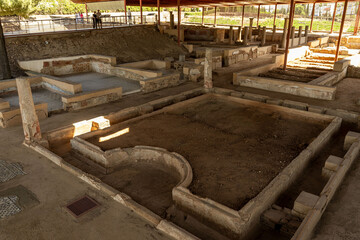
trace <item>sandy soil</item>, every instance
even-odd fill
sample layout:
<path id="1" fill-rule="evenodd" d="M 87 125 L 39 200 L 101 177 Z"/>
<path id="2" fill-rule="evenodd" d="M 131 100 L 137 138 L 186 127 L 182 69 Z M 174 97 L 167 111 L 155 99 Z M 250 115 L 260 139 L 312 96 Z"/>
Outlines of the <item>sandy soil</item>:
<path id="1" fill-rule="evenodd" d="M 105 150 L 117 147 L 132 147 L 138 145 L 146 145 L 166 148 L 170 151 L 174 151 L 184 156 L 191 164 L 194 174 L 194 178 L 190 188 L 192 192 L 201 196 L 210 198 L 234 209 L 240 209 L 247 201 L 255 196 L 295 157 L 320 133 L 324 126 L 319 124 L 311 124 L 298 120 L 283 119 L 278 113 L 262 113 L 253 108 L 238 105 L 220 100 L 210 100 L 210 102 L 203 102 L 182 108 L 170 113 L 156 115 L 127 125 L 120 125 L 118 130 L 127 127 L 131 128 L 129 133 L 102 143 L 98 143 L 98 137 L 87 139 Z"/>
<path id="2" fill-rule="evenodd" d="M 177 43 L 169 38 L 165 35 L 161 35 L 154 27 L 149 26 L 145 27 L 137 26 L 120 28 L 96 30 L 90 30 L 67 33 L 48 34 L 39 36 L 29 36 L 13 38 L 6 38 L 6 43 L 8 54 L 13 76 L 15 77 L 23 74 L 17 64 L 17 60 L 32 60 L 57 57 L 62 57 L 86 54 L 98 54 L 110 56 L 116 56 L 118 63 L 123 63 L 151 59 L 161 59 L 167 56 L 172 56 L 177 58 L 179 54 L 184 54 L 184 49 L 178 47 Z"/>

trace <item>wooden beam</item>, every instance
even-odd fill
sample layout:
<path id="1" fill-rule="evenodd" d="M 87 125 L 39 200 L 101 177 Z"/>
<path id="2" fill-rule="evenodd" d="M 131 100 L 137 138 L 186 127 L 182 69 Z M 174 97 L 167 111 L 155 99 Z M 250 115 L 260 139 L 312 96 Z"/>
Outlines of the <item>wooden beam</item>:
<path id="1" fill-rule="evenodd" d="M 143 24 L 143 13 L 142 0 L 139 0 L 140 2 L 139 1 L 140 5 L 140 10 L 141 24 Z"/>
<path id="2" fill-rule="evenodd" d="M 337 2 L 336 1 L 334 8 L 333 17 L 332 22 L 331 29 L 330 33 L 333 33 L 333 28 L 335 19 L 337 6 Z"/>
<path id="3" fill-rule="evenodd" d="M 358 30 L 359 26 L 360 12 L 360 2 L 359 4 L 356 17 L 354 31 L 354 35 L 357 35 Z"/>
<path id="4" fill-rule="evenodd" d="M 277 2 L 275 5 L 275 9 L 274 16 L 273 25 L 277 24 L 276 23 L 276 19 L 277 9 Z"/>
<path id="5" fill-rule="evenodd" d="M 10 79 L 11 78 L 11 74 L 9 61 L 6 48 L 5 39 L 3 32 L 2 24 L 1 23 L 1 18 L 0 20 L 0 72 L 2 73 L 2 77 L 0 74 L 0 80 Z"/>
<path id="6" fill-rule="evenodd" d="M 293 25 L 294 12 L 295 6 L 295 1 L 293 0 L 291 0 L 290 10 L 289 23 L 287 34 L 287 37 L 285 51 L 285 55 L 284 59 L 283 70 L 286 70 L 287 62 L 289 47 L 290 38 L 292 25 Z"/>
<path id="7" fill-rule="evenodd" d="M 241 26 L 244 27 L 244 17 L 245 9 L 245 5 L 243 5 L 242 8 L 242 22 Z"/>
<path id="8" fill-rule="evenodd" d="M 347 8 L 348 4 L 348 0 L 345 0 L 343 13 L 342 18 L 340 29 L 338 40 L 336 52 L 334 61 L 335 63 L 338 59 L 339 52 L 341 43 L 341 41 L 343 30 L 344 25 L 345 21 Z"/>
<path id="9" fill-rule="evenodd" d="M 216 27 L 216 22 L 217 10 L 217 6 L 215 6 L 214 20 L 214 24 Z"/>
<path id="10" fill-rule="evenodd" d="M 161 23 L 160 18 L 160 0 L 157 0 L 157 4 L 158 14 L 158 24 L 160 27 L 160 21 Z"/>
<path id="11" fill-rule="evenodd" d="M 313 5 L 311 18 L 310 31 L 311 33 L 312 31 L 313 21 L 315 9 L 315 3 L 314 1 Z"/>
<path id="12" fill-rule="evenodd" d="M 260 13 L 261 5 L 258 5 L 258 10 L 257 19 L 257 23 L 256 27 L 258 27 L 259 23 Z"/>
<path id="13" fill-rule="evenodd" d="M 180 39 L 181 35 L 181 29 L 180 31 L 181 25 L 181 4 L 180 0 L 177 0 L 178 14 L 178 23 L 177 27 L 178 31 L 178 43 L 179 47 L 181 43 Z"/>
<path id="14" fill-rule="evenodd" d="M 204 25 L 204 19 L 205 9 L 206 8 L 202 7 L 202 25 Z"/>
<path id="15" fill-rule="evenodd" d="M 125 24 L 127 24 L 127 4 L 126 0 L 124 0 L 124 4 L 125 16 Z"/>

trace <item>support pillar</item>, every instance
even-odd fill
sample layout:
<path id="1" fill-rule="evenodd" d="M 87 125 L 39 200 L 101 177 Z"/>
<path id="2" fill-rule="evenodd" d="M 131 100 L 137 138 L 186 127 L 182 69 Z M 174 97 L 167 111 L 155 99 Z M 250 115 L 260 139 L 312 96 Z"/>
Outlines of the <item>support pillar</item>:
<path id="1" fill-rule="evenodd" d="M 313 6 L 311 17 L 310 32 L 312 32 L 313 21 L 315 10 L 315 3 L 314 1 Z"/>
<path id="2" fill-rule="evenodd" d="M 10 64 L 9 63 L 7 52 L 6 48 L 5 39 L 1 22 L 1 18 L 0 21 L 0 80 L 9 79 L 11 78 Z"/>
<path id="3" fill-rule="evenodd" d="M 334 21 L 335 21 L 337 6 L 337 2 L 333 3 L 335 4 L 334 7 L 333 17 L 332 22 L 331 29 L 330 33 L 333 33 Z"/>
<path id="4" fill-rule="evenodd" d="M 173 29 L 175 28 L 174 23 L 174 15 L 172 11 L 168 12 L 170 13 L 170 28 Z"/>
<path id="5" fill-rule="evenodd" d="M 37 142 L 41 142 L 42 138 L 39 121 L 36 112 L 33 100 L 30 83 L 29 79 L 25 77 L 16 78 L 16 82 L 19 99 L 19 102 L 21 114 L 25 138 L 25 142 L 28 143 L 36 141 Z"/>
<path id="6" fill-rule="evenodd" d="M 295 33 L 295 26 L 292 26 L 291 29 L 291 35 L 290 33 L 291 37 L 291 42 L 292 44 L 291 43 L 292 48 L 295 44 L 294 45 Z"/>
<path id="7" fill-rule="evenodd" d="M 298 39 L 299 37 L 299 45 L 303 44 L 301 43 L 302 37 L 302 26 L 299 26 Z"/>
<path id="8" fill-rule="evenodd" d="M 293 23 L 294 14 L 295 2 L 294 0 L 291 0 L 290 10 L 289 23 L 288 29 L 286 42 L 285 55 L 284 59 L 283 70 L 286 70 L 287 60 L 289 48 L 289 45 L 290 33 Z"/>
<path id="9" fill-rule="evenodd" d="M 360 4 L 359 4 L 356 17 L 354 31 L 354 35 L 357 35 L 358 30 L 359 26 L 360 14 Z"/>
<path id="10" fill-rule="evenodd" d="M 161 19 L 160 10 L 160 0 L 157 0 L 157 4 L 158 14 L 157 21 L 158 19 L 158 25 L 160 26 Z"/>
<path id="11" fill-rule="evenodd" d="M 124 0 L 124 4 L 125 18 L 125 24 L 127 24 L 127 5 L 126 0 Z"/>
<path id="12" fill-rule="evenodd" d="M 257 27 L 259 24 L 260 13 L 261 5 L 258 5 L 258 9 L 257 22 Z"/>
<path id="13" fill-rule="evenodd" d="M 276 25 L 276 20 L 277 8 L 277 4 L 276 2 L 275 7 L 274 16 L 273 25 Z"/>
<path id="14" fill-rule="evenodd" d="M 178 23 L 177 27 L 178 33 L 178 44 L 180 47 L 181 41 L 180 42 L 181 35 L 181 9 L 180 0 L 177 0 L 178 10 Z"/>
<path id="15" fill-rule="evenodd" d="M 281 43 L 281 48 L 285 48 L 286 42 L 287 31 L 289 23 L 289 18 L 285 18 L 284 25 L 283 33 Z"/>
<path id="16" fill-rule="evenodd" d="M 246 46 L 248 45 L 249 35 L 249 31 L 250 33 L 249 28 L 248 26 L 245 26 L 244 31 L 243 45 Z"/>
<path id="17" fill-rule="evenodd" d="M 272 42 L 275 42 L 276 30 L 276 25 L 273 25 L 273 29 L 272 38 Z"/>
<path id="18" fill-rule="evenodd" d="M 343 31 L 344 25 L 346 14 L 348 4 L 348 0 L 345 0 L 343 13 L 342 18 L 340 29 L 337 45 L 336 54 L 335 53 L 335 58 L 334 62 L 336 62 L 338 59 L 339 52 L 340 48 L 342 35 Z"/>
<path id="19" fill-rule="evenodd" d="M 249 40 L 251 43 L 252 39 L 252 32 L 253 28 L 252 30 L 253 22 L 254 18 L 248 18 L 250 19 L 249 34 Z"/>
<path id="20" fill-rule="evenodd" d="M 305 43 L 309 42 L 308 41 L 309 28 L 308 24 L 306 27 L 305 25 L 305 34 L 304 35 L 305 39 Z"/>
<path id="21" fill-rule="evenodd" d="M 266 42 L 266 27 L 265 25 L 262 29 L 261 42 L 261 46 L 264 46 Z"/>
<path id="22" fill-rule="evenodd" d="M 230 26 L 229 35 L 229 44 L 232 45 L 234 44 L 234 33 L 233 26 Z"/>
<path id="23" fill-rule="evenodd" d="M 212 49 L 208 48 L 206 48 L 205 55 L 204 73 L 204 85 L 205 89 L 209 89 L 213 88 L 212 73 Z"/>
<path id="24" fill-rule="evenodd" d="M 242 37 L 241 39 L 242 36 L 241 35 L 242 30 L 242 26 L 239 26 L 238 29 L 238 34 L 237 41 L 240 42 L 241 42 Z"/>
<path id="25" fill-rule="evenodd" d="M 206 8 L 202 7 L 202 25 L 204 25 L 204 19 L 205 9 Z"/>
<path id="26" fill-rule="evenodd" d="M 216 22 L 217 12 L 217 8 L 215 5 L 214 18 L 214 26 L 216 26 Z"/>
<path id="27" fill-rule="evenodd" d="M 243 5 L 242 10 L 242 22 L 241 26 L 244 26 L 244 17 L 245 9 L 245 5 Z"/>
<path id="28" fill-rule="evenodd" d="M 143 24 L 143 13 L 142 0 L 140 0 L 140 12 L 141 24 Z"/>

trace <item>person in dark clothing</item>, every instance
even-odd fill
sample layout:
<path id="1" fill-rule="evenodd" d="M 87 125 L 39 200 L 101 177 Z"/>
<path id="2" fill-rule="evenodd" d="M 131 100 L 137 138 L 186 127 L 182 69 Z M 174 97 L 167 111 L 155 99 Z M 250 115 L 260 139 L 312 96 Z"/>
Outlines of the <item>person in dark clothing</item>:
<path id="1" fill-rule="evenodd" d="M 93 24 L 93 28 L 96 29 L 97 29 L 97 23 L 98 25 L 97 20 L 97 15 L 95 10 L 92 16 Z"/>

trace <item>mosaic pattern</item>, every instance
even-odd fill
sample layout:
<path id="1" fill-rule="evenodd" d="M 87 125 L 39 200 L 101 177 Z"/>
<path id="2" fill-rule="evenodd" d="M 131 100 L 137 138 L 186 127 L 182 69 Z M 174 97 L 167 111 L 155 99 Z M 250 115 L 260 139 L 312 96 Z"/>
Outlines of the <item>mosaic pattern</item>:
<path id="1" fill-rule="evenodd" d="M 21 208 L 16 205 L 16 201 L 17 202 L 19 198 L 16 196 L 8 196 L 6 197 L 0 197 L 0 219 L 2 219 L 15 214 L 19 213 L 21 210 Z"/>
<path id="2" fill-rule="evenodd" d="M 2 183 L 14 178 L 19 175 L 23 175 L 27 174 L 22 170 L 22 167 L 20 163 L 7 162 L 7 161 L 0 160 L 0 183 Z"/>

